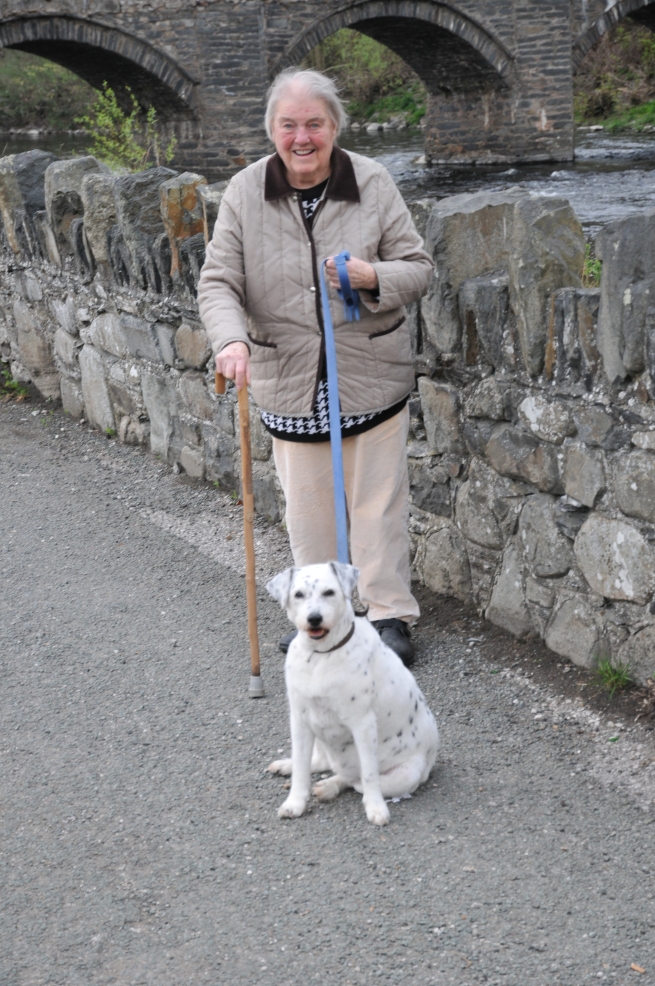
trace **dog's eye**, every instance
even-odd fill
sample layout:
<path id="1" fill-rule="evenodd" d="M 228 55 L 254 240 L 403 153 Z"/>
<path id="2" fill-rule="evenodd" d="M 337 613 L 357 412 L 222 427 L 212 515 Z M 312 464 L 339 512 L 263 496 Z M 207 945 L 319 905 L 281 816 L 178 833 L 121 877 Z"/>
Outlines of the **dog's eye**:
<path id="1" fill-rule="evenodd" d="M 295 592 L 294 597 L 298 599 L 300 599 L 304 598 L 304 595 L 302 591 L 299 590 Z"/>
<path id="2" fill-rule="evenodd" d="M 325 591 L 321 594 L 325 597 L 330 597 L 335 595 L 335 594 L 334 590 L 330 589 L 329 589 Z"/>

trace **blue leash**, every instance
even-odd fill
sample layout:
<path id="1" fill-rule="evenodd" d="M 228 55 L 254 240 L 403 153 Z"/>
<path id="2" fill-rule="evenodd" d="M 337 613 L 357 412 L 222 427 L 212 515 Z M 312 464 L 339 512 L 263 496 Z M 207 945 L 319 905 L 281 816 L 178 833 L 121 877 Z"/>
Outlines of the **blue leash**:
<path id="1" fill-rule="evenodd" d="M 343 464 L 338 381 L 338 372 L 334 334 L 325 273 L 326 259 L 320 265 L 320 280 L 326 352 L 329 421 L 332 458 L 334 499 L 337 541 L 337 560 L 345 565 L 349 563 L 345 486 Z M 334 258 L 341 287 L 338 292 L 344 303 L 344 316 L 347 321 L 358 321 L 360 317 L 359 308 L 359 294 L 351 286 L 345 261 L 350 260 L 350 254 L 345 251 Z"/>

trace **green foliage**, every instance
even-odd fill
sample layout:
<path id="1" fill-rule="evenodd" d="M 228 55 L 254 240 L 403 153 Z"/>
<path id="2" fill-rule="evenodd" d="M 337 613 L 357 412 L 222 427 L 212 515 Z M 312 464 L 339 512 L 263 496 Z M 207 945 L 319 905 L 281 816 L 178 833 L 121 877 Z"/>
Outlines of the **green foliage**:
<path id="1" fill-rule="evenodd" d="M 337 81 L 351 117 L 360 120 L 369 120 L 374 117 L 383 122 L 394 116 L 402 116 L 410 123 L 418 123 L 425 114 L 427 93 L 421 81 L 407 64 L 387 47 L 354 30 L 342 29 L 321 42 L 304 60 L 303 65 L 323 71 Z"/>
<path id="2" fill-rule="evenodd" d="M 653 112 L 647 113 L 643 119 L 638 112 L 634 117 L 629 112 L 655 100 L 655 35 L 648 29 L 635 24 L 622 23 L 607 33 L 585 59 L 575 79 L 574 110 L 577 122 L 602 120 L 607 129 L 618 129 L 623 126 L 639 128 L 654 125 Z"/>
<path id="3" fill-rule="evenodd" d="M 606 130 L 613 132 L 624 129 L 631 129 L 637 131 L 648 129 L 655 128 L 655 100 L 631 108 L 605 121 L 604 125 Z"/>
<path id="4" fill-rule="evenodd" d="M 0 399 L 5 402 L 14 399 L 17 401 L 24 401 L 29 395 L 29 386 L 13 379 L 9 366 L 0 362 Z"/>
<path id="5" fill-rule="evenodd" d="M 167 163 L 172 159 L 177 142 L 173 136 L 164 147 L 162 129 L 158 123 L 155 109 L 151 106 L 144 115 L 131 89 L 125 87 L 131 107 L 129 113 L 121 107 L 114 91 L 105 81 L 93 104 L 89 107 L 88 112 L 76 121 L 89 133 L 92 140 L 87 152 L 112 167 L 132 171 L 140 171 L 152 166 Z"/>
<path id="6" fill-rule="evenodd" d="M 96 96 L 92 87 L 68 70 L 47 60 L 22 51 L 7 48 L 0 50 L 0 128 L 4 131 L 12 129 L 44 129 L 54 131 L 65 131 L 73 128 L 75 118 L 86 111 Z"/>
<path id="7" fill-rule="evenodd" d="M 116 429 L 109 427 L 107 427 L 104 432 L 107 437 L 111 438 L 115 437 L 116 433 Z"/>
<path id="8" fill-rule="evenodd" d="M 599 660 L 596 670 L 596 679 L 609 693 L 612 698 L 617 691 L 623 690 L 633 684 L 633 680 L 630 673 L 629 665 L 622 662 L 618 662 L 614 664 L 608 659 Z"/>
<path id="9" fill-rule="evenodd" d="M 600 286 L 602 271 L 602 261 L 597 258 L 592 256 L 591 248 L 591 244 L 587 243 L 585 249 L 585 256 L 582 281 L 585 288 L 595 288 Z"/>

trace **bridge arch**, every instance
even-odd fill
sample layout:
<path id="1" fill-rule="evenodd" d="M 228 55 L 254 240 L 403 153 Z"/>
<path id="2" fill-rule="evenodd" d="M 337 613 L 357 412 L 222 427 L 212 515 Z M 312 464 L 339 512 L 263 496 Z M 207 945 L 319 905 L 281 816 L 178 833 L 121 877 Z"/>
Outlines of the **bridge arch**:
<path id="1" fill-rule="evenodd" d="M 105 80 L 115 89 L 119 101 L 127 84 L 142 105 L 154 105 L 161 120 L 192 119 L 195 115 L 195 97 L 196 81 L 170 57 L 141 40 L 119 29 L 72 16 L 37 16 L 11 19 L 0 23 L 0 47 L 11 47 L 32 53 L 59 64 L 75 73 L 98 90 Z"/>
<path id="2" fill-rule="evenodd" d="M 479 92 L 511 87 L 514 74 L 513 59 L 507 50 L 487 31 L 472 20 L 439 0 L 357 0 L 315 21 L 293 38 L 287 49 L 271 67 L 273 76 L 286 67 L 297 63 L 323 40 L 343 28 L 353 28 L 385 45 L 401 57 L 420 77 L 431 94 L 437 96 L 454 91 Z"/>
<path id="3" fill-rule="evenodd" d="M 628 17 L 655 30 L 655 0 L 619 0 L 611 8 L 607 10 L 584 32 L 575 40 L 573 47 L 573 69 L 574 73 L 578 70 L 587 54 L 612 27 L 622 20 Z"/>

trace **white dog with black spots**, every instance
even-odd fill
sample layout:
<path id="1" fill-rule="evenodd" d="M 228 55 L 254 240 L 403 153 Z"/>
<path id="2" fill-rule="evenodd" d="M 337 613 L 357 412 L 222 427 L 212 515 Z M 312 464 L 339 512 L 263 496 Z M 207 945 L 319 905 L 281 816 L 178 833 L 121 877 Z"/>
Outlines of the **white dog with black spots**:
<path id="1" fill-rule="evenodd" d="M 283 607 L 299 632 L 288 648 L 285 672 L 290 711 L 292 757 L 271 763 L 268 771 L 291 776 L 290 794 L 277 812 L 280 818 L 298 817 L 305 812 L 310 796 L 311 773 L 331 771 L 333 775 L 314 784 L 313 792 L 320 801 L 331 800 L 349 786 L 362 793 L 367 819 L 378 826 L 389 823 L 389 810 L 385 800 L 409 795 L 426 782 L 435 763 L 439 742 L 437 724 L 413 675 L 391 649 L 385 645 L 366 617 L 355 615 L 350 598 L 360 572 L 352 566 L 334 562 L 285 570 L 268 583 L 267 590 Z"/>

